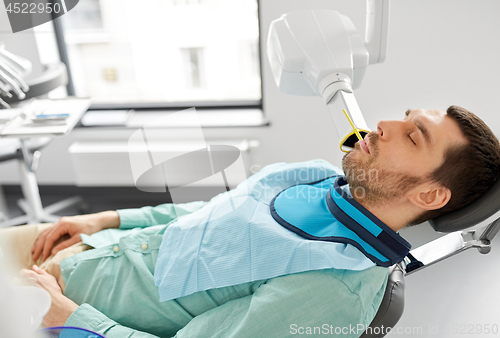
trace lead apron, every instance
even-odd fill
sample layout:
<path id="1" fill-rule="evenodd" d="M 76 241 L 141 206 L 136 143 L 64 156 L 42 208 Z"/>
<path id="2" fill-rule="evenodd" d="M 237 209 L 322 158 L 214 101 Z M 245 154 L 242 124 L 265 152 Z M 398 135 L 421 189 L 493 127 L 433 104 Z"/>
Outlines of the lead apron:
<path id="1" fill-rule="evenodd" d="M 340 187 L 347 184 L 345 176 L 340 176 L 334 180 L 333 188 L 328 189 L 316 186 L 319 182 L 307 186 L 305 191 L 299 191 L 302 187 L 296 186 L 286 189 L 277 195 L 271 202 L 271 215 L 282 226 L 304 238 L 310 240 L 349 243 L 357 248 L 375 264 L 386 267 L 390 266 L 403 260 L 412 246 L 398 234 L 377 218 L 344 191 Z"/>
<path id="2" fill-rule="evenodd" d="M 315 172 L 329 176 L 313 183 L 300 184 L 276 179 L 276 172 L 264 171 L 245 181 L 232 191 L 219 195 L 197 212 L 182 217 L 173 222 L 165 229 L 155 269 L 154 279 L 160 295 L 160 301 L 166 301 L 201 291 L 307 271 L 331 268 L 355 270 L 363 270 L 374 266 L 377 259 L 385 267 L 406 256 L 402 250 L 396 255 L 381 249 L 383 234 L 392 230 L 376 221 L 381 230 L 376 237 L 377 229 L 366 221 L 356 228 L 352 220 L 348 226 L 355 228 L 358 234 L 344 226 L 330 211 L 327 200 L 328 194 L 338 176 L 336 167 L 322 163 L 308 164 L 306 177 L 313 177 Z M 297 193 L 299 188 L 314 188 L 318 194 L 292 195 L 300 197 L 285 200 L 288 191 Z M 286 173 L 305 169 L 298 164 L 279 167 Z M 232 200 L 238 207 L 228 213 L 229 204 L 226 195 L 231 194 Z M 409 244 L 395 233 L 389 236 L 409 248 Z M 349 201 L 348 196 L 338 187 L 337 191 L 343 201 Z M 322 231 L 321 226 L 311 227 L 308 223 L 327 225 Z M 349 213 L 348 206 L 343 206 L 342 211 Z M 363 230 L 370 233 L 366 239 Z M 278 206 L 290 203 L 283 209 Z M 276 188 L 282 192 L 276 196 Z M 271 209 L 275 215 L 271 217 Z"/>

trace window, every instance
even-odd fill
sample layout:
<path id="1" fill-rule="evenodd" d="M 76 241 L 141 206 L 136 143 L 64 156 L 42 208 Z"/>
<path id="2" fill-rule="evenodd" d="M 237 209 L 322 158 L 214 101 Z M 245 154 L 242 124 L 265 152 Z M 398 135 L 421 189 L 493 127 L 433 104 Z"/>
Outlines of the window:
<path id="1" fill-rule="evenodd" d="M 78 2 L 76 7 L 61 18 L 62 45 L 66 52 L 75 96 L 90 96 L 94 104 L 155 104 L 169 106 L 184 103 L 188 104 L 233 105 L 235 101 L 242 105 L 260 105 L 261 97 L 258 8 L 258 0 L 185 0 L 153 1 L 111 0 L 87 0 Z"/>
<path id="2" fill-rule="evenodd" d="M 65 20 L 65 28 L 69 31 L 86 31 L 94 29 L 102 29 L 103 27 L 99 2 L 99 0 L 87 0 L 83 1 L 80 1 L 77 6 L 71 12 L 71 20 Z"/>
<path id="3" fill-rule="evenodd" d="M 204 2 L 204 0 L 173 0 L 174 4 L 177 5 L 196 5 L 200 4 Z"/>
<path id="4" fill-rule="evenodd" d="M 182 50 L 183 54 L 184 74 L 185 74 L 187 86 L 186 89 L 200 89 L 204 87 L 204 81 L 202 80 L 205 71 L 203 67 L 203 48 L 188 48 Z"/>

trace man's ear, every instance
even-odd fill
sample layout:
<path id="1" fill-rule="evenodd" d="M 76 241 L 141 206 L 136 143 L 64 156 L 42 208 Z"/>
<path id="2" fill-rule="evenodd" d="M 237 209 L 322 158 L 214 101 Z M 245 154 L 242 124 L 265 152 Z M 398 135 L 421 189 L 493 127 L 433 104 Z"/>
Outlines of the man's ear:
<path id="1" fill-rule="evenodd" d="M 451 198 L 451 192 L 448 188 L 441 185 L 428 185 L 420 186 L 410 197 L 409 195 L 409 200 L 415 205 L 425 210 L 434 210 L 439 209 L 445 206 Z"/>

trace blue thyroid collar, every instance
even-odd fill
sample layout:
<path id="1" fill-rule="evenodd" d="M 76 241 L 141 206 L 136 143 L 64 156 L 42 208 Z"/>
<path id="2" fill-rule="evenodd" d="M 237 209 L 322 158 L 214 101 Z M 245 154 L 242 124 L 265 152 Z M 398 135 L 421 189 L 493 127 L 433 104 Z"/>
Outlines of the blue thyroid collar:
<path id="1" fill-rule="evenodd" d="M 274 197 L 270 205 L 272 217 L 280 224 L 287 229 L 306 239 L 311 240 L 338 242 L 352 244 L 377 265 L 388 267 L 403 260 L 410 250 L 411 245 L 398 234 L 381 221 L 345 192 L 341 187 L 347 184 L 346 176 L 328 177 L 330 178 L 312 183 L 293 186 L 282 191 Z"/>

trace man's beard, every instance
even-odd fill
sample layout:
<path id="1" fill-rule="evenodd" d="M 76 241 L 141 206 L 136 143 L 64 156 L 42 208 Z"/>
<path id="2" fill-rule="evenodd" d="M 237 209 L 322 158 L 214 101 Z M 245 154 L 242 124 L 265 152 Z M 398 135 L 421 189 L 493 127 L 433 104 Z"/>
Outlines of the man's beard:
<path id="1" fill-rule="evenodd" d="M 370 158 L 364 161 L 359 158 L 355 158 L 349 153 L 345 155 L 342 160 L 342 168 L 346 176 L 352 196 L 360 203 L 365 206 L 375 205 L 379 206 L 403 197 L 408 191 L 425 180 L 424 177 L 410 175 L 402 173 L 389 169 L 381 168 L 381 163 L 377 161 L 378 149 L 377 145 L 378 139 L 378 134 L 374 133 L 369 133 L 370 154 Z M 355 148 L 362 152 L 358 143 Z"/>

